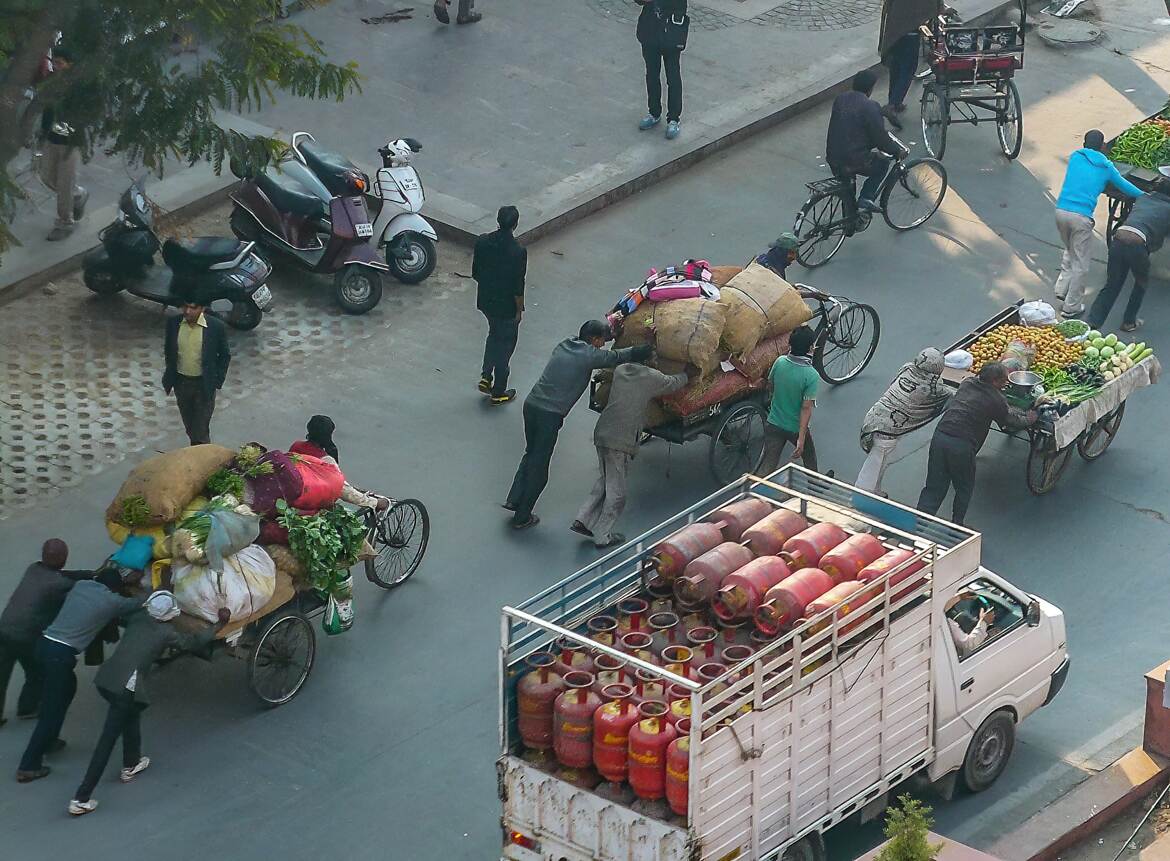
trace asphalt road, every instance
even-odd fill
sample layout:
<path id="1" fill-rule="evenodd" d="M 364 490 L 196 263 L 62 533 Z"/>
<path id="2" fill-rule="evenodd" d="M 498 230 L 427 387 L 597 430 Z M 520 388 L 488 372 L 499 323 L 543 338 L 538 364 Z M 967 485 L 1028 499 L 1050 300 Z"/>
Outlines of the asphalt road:
<path id="1" fill-rule="evenodd" d="M 517 535 L 499 507 L 522 449 L 520 405 L 489 409 L 475 389 L 484 328 L 465 280 L 448 279 L 457 286 L 428 301 L 424 287 L 379 310 L 381 325 L 272 380 L 239 361 L 231 371 L 232 403 L 214 419 L 218 440 L 292 442 L 312 412 L 333 415 L 344 468 L 358 483 L 426 501 L 432 515 L 432 540 L 423 568 L 409 585 L 390 595 L 358 583 L 356 627 L 341 638 L 318 637 L 317 668 L 298 700 L 273 712 L 255 709 L 238 663 L 182 661 L 162 670 L 142 732 L 152 768 L 129 787 L 107 778 L 95 795 L 103 805 L 95 815 L 72 822 L 64 811 L 98 733 L 104 710 L 85 673 L 64 733 L 72 746 L 52 760 L 54 775 L 31 785 L 2 784 L 0 818 L 5 857 L 115 859 L 133 853 L 170 859 L 345 856 L 352 859 L 481 859 L 495 857 L 500 838 L 495 787 L 498 606 L 521 599 L 595 557 L 566 528 L 595 475 L 591 414 L 579 404 L 561 436 L 539 528 Z M 939 832 L 983 846 L 1128 745 L 1140 727 L 1143 672 L 1167 657 L 1158 637 L 1167 597 L 1164 560 L 1170 480 L 1164 437 L 1170 411 L 1160 388 L 1134 396 L 1116 445 L 1094 465 L 1074 461 L 1054 493 L 1035 499 L 1024 488 L 1024 445 L 993 434 L 980 457 L 978 488 L 968 523 L 985 533 L 985 564 L 1066 611 L 1074 671 L 1059 699 L 1020 727 L 1015 757 L 993 790 L 936 807 Z M 848 478 L 860 465 L 857 424 L 898 366 L 927 344 L 944 346 L 1017 297 L 1048 296 L 1057 263 L 1051 199 L 1065 155 L 1092 124 L 1112 132 L 1164 100 L 1166 75 L 1106 49 L 1062 57 L 1036 45 L 1021 81 L 1027 125 L 1024 155 L 1011 165 L 998 155 L 993 127 L 953 128 L 946 159 L 952 185 L 942 212 L 919 232 L 897 236 L 880 224 L 848 242 L 836 260 L 802 280 L 875 304 L 882 317 L 882 346 L 862 378 L 821 395 L 813 424 L 821 463 Z M 790 225 L 807 181 L 819 176 L 826 112 L 820 109 L 548 239 L 530 249 L 528 308 L 514 365 L 514 385 L 526 392 L 555 343 L 607 308 L 648 266 L 694 257 L 741 262 Z M 99 473 L 47 504 L 0 521 L 8 584 L 50 534 L 69 539 L 77 565 L 110 552 L 100 515 L 126 472 L 125 463 Z M 670 449 L 657 443 L 644 449 L 633 471 L 627 532 L 647 527 L 712 490 L 703 444 Z M 886 482 L 891 496 L 913 503 L 924 479 L 926 433 L 903 446 Z M 1145 301 L 1145 340 L 1170 349 L 1162 331 L 1170 315 L 1164 262 Z M 872 828 L 839 830 L 830 843 L 834 859 L 846 859 L 878 838 Z M 0 730 L 0 771 L 12 772 L 29 727 L 10 723 Z M 467 273 L 466 253 L 444 246 L 448 267 Z M 183 442 L 173 417 L 158 449 Z M 301 278 L 285 300 L 308 288 Z"/>

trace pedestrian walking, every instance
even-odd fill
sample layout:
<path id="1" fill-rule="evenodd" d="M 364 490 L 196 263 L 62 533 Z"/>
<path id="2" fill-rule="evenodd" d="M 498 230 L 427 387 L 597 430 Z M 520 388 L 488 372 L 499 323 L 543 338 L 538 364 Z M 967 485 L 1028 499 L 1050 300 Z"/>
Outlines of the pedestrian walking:
<path id="1" fill-rule="evenodd" d="M 195 301 L 187 301 L 181 306 L 182 316 L 167 319 L 164 347 L 165 369 L 162 384 L 166 394 L 174 392 L 182 420 L 191 445 L 210 443 L 210 421 L 214 410 L 216 394 L 223 386 L 231 357 L 224 324 L 216 318 L 205 316 L 205 306 Z"/>
<path id="2" fill-rule="evenodd" d="M 976 469 L 976 456 L 984 443 L 993 421 L 1006 429 L 1026 427 L 1036 421 L 1035 411 L 1023 413 L 1009 406 L 1001 390 L 1008 382 L 1007 367 L 998 361 L 985 364 L 977 375 L 964 380 L 946 408 L 935 430 L 930 444 L 926 482 L 918 501 L 917 509 L 932 515 L 936 514 L 951 486 L 954 490 L 952 522 L 963 525 L 973 492 Z"/>
<path id="3" fill-rule="evenodd" d="M 3 715 L 7 689 L 15 663 L 20 663 L 25 678 L 17 701 L 16 718 L 29 719 L 37 717 L 40 707 L 43 679 L 40 665 L 36 657 L 37 645 L 45 629 L 57 615 L 69 591 L 77 581 L 91 577 L 92 571 L 63 571 L 68 557 L 68 548 L 64 541 L 55 538 L 44 541 L 39 562 L 29 565 L 0 616 L 0 726 L 7 722 Z"/>
<path id="4" fill-rule="evenodd" d="M 920 352 L 914 361 L 904 364 L 884 394 L 867 412 L 861 427 L 860 444 L 867 456 L 856 480 L 856 487 L 877 494 L 882 494 L 881 486 L 885 471 L 901 438 L 935 420 L 942 412 L 952 392 L 940 379 L 945 366 L 943 354 L 937 348 L 929 347 Z"/>
<path id="5" fill-rule="evenodd" d="M 527 252 L 513 236 L 520 216 L 515 206 L 504 206 L 499 209 L 497 217 L 498 230 L 479 236 L 474 247 L 472 274 L 477 283 L 477 308 L 487 319 L 488 329 L 480 381 L 478 387 L 480 392 L 489 395 L 491 405 L 503 405 L 515 399 L 516 391 L 508 388 L 510 359 L 517 344 L 519 326 L 524 310 L 524 295 L 527 259 Z"/>
<path id="6" fill-rule="evenodd" d="M 591 320 L 582 325 L 577 337 L 565 339 L 556 346 L 540 378 L 528 395 L 523 406 L 524 427 L 526 447 L 503 508 L 513 512 L 512 528 L 523 529 L 537 525 L 540 520 L 532 511 L 547 483 L 550 462 L 563 421 L 587 387 L 593 370 L 646 360 L 654 351 L 650 345 L 611 350 L 601 349 L 612 337 L 610 326 L 603 321 Z"/>
<path id="7" fill-rule="evenodd" d="M 1083 303 L 1084 281 L 1090 268 L 1095 209 L 1102 192 L 1108 184 L 1121 193 L 1135 198 L 1142 197 L 1142 191 L 1124 178 L 1104 153 L 1104 134 L 1095 128 L 1084 135 L 1083 147 L 1071 153 L 1055 211 L 1056 225 L 1063 247 L 1060 272 L 1054 287 L 1055 296 L 1062 304 L 1061 315 L 1066 318 L 1078 317 L 1086 310 Z"/>
<path id="8" fill-rule="evenodd" d="M 142 606 L 142 597 L 127 597 L 123 594 L 124 586 L 117 568 L 111 565 L 99 570 L 92 580 L 81 580 L 73 586 L 52 623 L 46 628 L 37 645 L 36 659 L 40 663 L 43 676 L 41 705 L 37 723 L 18 766 L 17 782 L 26 783 L 47 776 L 51 770 L 42 764 L 45 753 L 61 745 L 59 734 L 69 707 L 76 692 L 75 669 L 78 655 L 85 651 L 109 622 Z"/>
<path id="9" fill-rule="evenodd" d="M 160 590 L 150 594 L 142 609 L 131 614 L 119 645 L 97 673 L 94 681 L 99 693 L 109 704 L 106 720 L 84 777 L 67 808 L 71 815 L 78 816 L 93 812 L 99 804 L 92 795 L 105 770 L 117 740 L 122 740 L 123 763 L 119 779 L 127 784 L 149 767 L 151 760 L 141 753 L 140 716 L 149 705 L 149 681 L 156 661 L 169 647 L 184 652 L 203 652 L 231 618 L 228 609 L 219 609 L 217 624 L 192 635 L 182 634 L 172 623 L 181 613 L 174 595 L 170 591 Z"/>
<path id="10" fill-rule="evenodd" d="M 1102 328 L 1128 276 L 1132 271 L 1134 281 L 1124 313 L 1121 329 L 1126 332 L 1136 331 L 1144 322 L 1137 316 L 1144 298 L 1150 271 L 1149 254 L 1161 248 L 1170 232 L 1170 167 L 1161 167 L 1162 176 L 1158 179 L 1153 191 L 1137 198 L 1130 213 L 1116 230 L 1109 245 L 1106 283 L 1096 297 L 1090 310 L 1088 322 L 1093 329 Z"/>
<path id="11" fill-rule="evenodd" d="M 790 232 L 785 232 L 769 245 L 768 250 L 756 256 L 756 262 L 774 272 L 782 278 L 786 278 L 786 267 L 796 260 L 799 243 L 796 236 Z"/>
<path id="12" fill-rule="evenodd" d="M 89 193 L 77 183 L 81 158 L 79 137 L 76 130 L 67 122 L 59 103 L 47 105 L 42 114 L 41 126 L 44 148 L 41 164 L 41 177 L 47 186 L 56 193 L 56 216 L 54 226 L 46 238 L 50 241 L 59 241 L 71 235 L 77 222 L 83 217 Z M 68 47 L 58 46 L 53 49 L 49 76 L 67 73 L 72 64 L 73 56 Z"/>
<path id="13" fill-rule="evenodd" d="M 475 23 L 482 20 L 482 14 L 474 11 L 475 0 L 458 0 L 458 10 L 456 23 L 461 25 Z M 433 10 L 436 19 L 445 25 L 450 23 L 448 8 L 452 0 L 435 0 Z"/>
<path id="14" fill-rule="evenodd" d="M 686 0 L 634 0 L 642 7 L 636 26 L 636 37 L 641 46 L 645 66 L 648 112 L 639 125 L 639 130 L 649 130 L 658 125 L 662 116 L 662 89 L 661 78 L 664 70 L 667 83 L 667 121 L 665 137 L 671 140 L 679 136 L 683 99 L 681 68 L 681 54 L 685 48 L 689 29 L 689 19 Z"/>
<path id="15" fill-rule="evenodd" d="M 761 473 L 766 475 L 778 469 L 785 446 L 790 443 L 794 446 L 792 458 L 801 458 L 805 467 L 816 472 L 818 468 L 815 447 L 809 426 L 819 383 L 819 375 L 813 367 L 809 352 L 815 340 L 814 332 L 808 326 L 800 326 L 790 334 L 790 354 L 778 357 L 769 374 L 769 387 L 771 391 L 770 411 L 764 426 L 764 450 Z"/>
<path id="16" fill-rule="evenodd" d="M 631 362 L 619 366 L 615 370 L 608 400 L 597 421 L 594 432 L 600 475 L 570 528 L 576 533 L 592 539 L 596 547 L 605 548 L 624 543 L 625 535 L 612 530 L 625 507 L 629 464 L 637 453 L 639 438 L 645 428 L 649 403 L 654 398 L 682 389 L 689 382 L 686 373 L 667 375 L 643 364 Z"/>

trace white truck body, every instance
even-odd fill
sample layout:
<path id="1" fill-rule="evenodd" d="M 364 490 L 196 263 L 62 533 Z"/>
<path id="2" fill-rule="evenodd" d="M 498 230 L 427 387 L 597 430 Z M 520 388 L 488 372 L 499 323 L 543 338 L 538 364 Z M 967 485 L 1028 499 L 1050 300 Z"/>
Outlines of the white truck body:
<path id="1" fill-rule="evenodd" d="M 821 833 L 883 799 L 890 789 L 917 773 L 935 782 L 962 770 L 970 748 L 994 766 L 1009 753 L 1014 731 L 979 731 L 992 714 L 1007 713 L 1012 727 L 1056 695 L 1068 669 L 1063 616 L 1058 609 L 1022 591 L 980 566 L 981 535 L 863 493 L 848 485 L 789 464 L 766 480 L 747 476 L 516 608 L 505 607 L 502 623 L 499 791 L 503 806 L 503 859 L 514 861 L 721 861 L 816 856 Z M 737 669 L 747 671 L 734 683 L 701 685 L 623 655 L 627 660 L 691 691 L 692 716 L 688 817 L 664 821 L 570 784 L 519 757 L 515 717 L 515 680 L 523 673 L 522 658 L 562 636 L 602 652 L 608 650 L 577 632 L 589 617 L 640 591 L 643 559 L 653 546 L 685 525 L 749 493 L 801 512 L 809 521 L 832 521 L 854 532 L 868 530 L 888 546 L 910 549 L 927 568 L 891 589 L 888 581 L 900 568 L 875 583 L 865 602 L 825 613 L 763 649 Z M 968 586 L 991 600 L 1001 617 L 987 641 L 960 660 L 944 609 L 949 599 Z"/>

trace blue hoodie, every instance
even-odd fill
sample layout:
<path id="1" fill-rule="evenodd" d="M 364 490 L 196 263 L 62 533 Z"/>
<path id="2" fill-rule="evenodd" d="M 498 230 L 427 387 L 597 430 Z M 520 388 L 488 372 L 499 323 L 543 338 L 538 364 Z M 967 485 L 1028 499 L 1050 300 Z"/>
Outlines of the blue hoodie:
<path id="1" fill-rule="evenodd" d="M 1092 218 L 1099 197 L 1108 182 L 1122 193 L 1136 198 L 1141 196 L 1143 192 L 1123 177 L 1111 161 L 1101 152 L 1086 147 L 1075 151 L 1070 157 L 1062 189 L 1055 208 Z"/>

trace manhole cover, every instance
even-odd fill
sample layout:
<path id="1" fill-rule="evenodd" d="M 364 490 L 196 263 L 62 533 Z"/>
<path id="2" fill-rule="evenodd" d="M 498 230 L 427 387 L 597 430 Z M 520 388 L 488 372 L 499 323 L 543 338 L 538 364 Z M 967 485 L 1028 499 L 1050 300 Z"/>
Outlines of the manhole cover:
<path id="1" fill-rule="evenodd" d="M 1101 37 L 1102 31 L 1097 27 L 1084 21 L 1069 19 L 1057 19 L 1044 22 L 1038 26 L 1036 31 L 1042 40 L 1055 47 L 1072 47 L 1093 44 Z"/>

